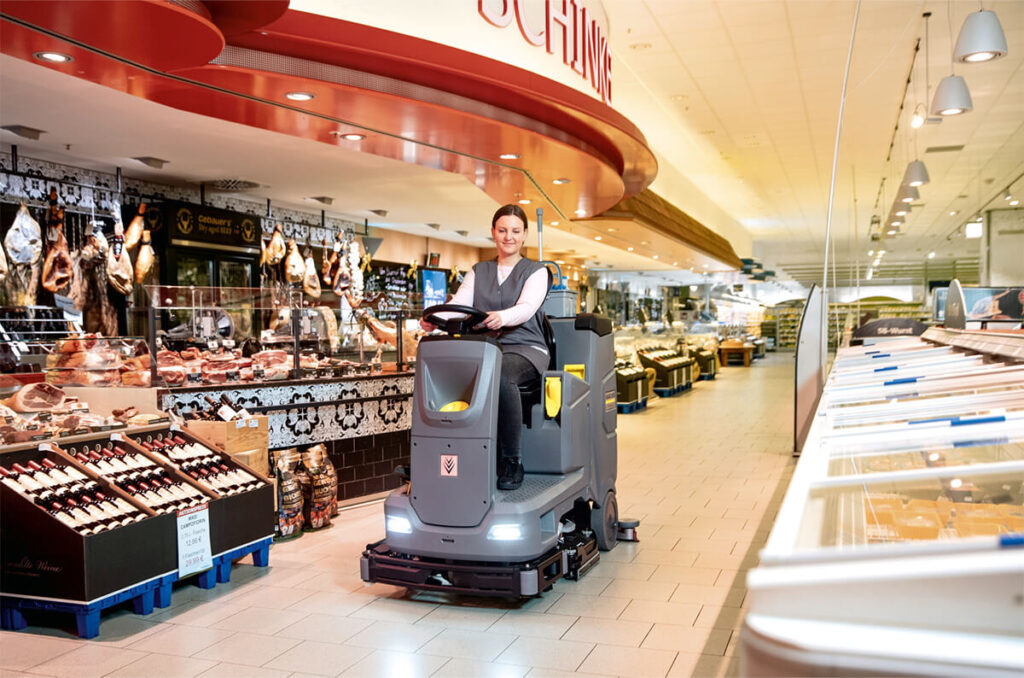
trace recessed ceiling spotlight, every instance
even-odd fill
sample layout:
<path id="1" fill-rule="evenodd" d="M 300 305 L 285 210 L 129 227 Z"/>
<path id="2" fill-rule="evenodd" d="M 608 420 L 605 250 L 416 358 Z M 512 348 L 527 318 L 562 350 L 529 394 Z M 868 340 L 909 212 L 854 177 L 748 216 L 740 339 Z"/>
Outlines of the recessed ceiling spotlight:
<path id="1" fill-rule="evenodd" d="M 39 60 L 57 64 L 62 63 L 68 63 L 73 61 L 73 57 L 69 55 L 57 52 L 49 51 L 41 51 L 33 53 L 33 57 Z"/>
<path id="2" fill-rule="evenodd" d="M 580 209 L 575 210 L 575 214 L 578 216 L 583 216 L 587 213 L 585 209 L 580 208 Z"/>
<path id="3" fill-rule="evenodd" d="M 678 261 L 674 261 L 673 264 L 673 266 L 678 266 L 679 262 Z"/>
<path id="4" fill-rule="evenodd" d="M 553 180 L 553 183 L 557 185 L 561 185 L 570 183 L 572 181 L 568 178 L 562 177 L 563 178 L 558 178 Z"/>
<path id="5" fill-rule="evenodd" d="M 522 156 L 517 153 L 504 153 L 499 155 L 499 158 L 505 160 L 513 160 L 518 159 Z"/>
<path id="6" fill-rule="evenodd" d="M 1011 206 L 1017 206 L 1020 204 L 1020 200 L 1017 198 L 1011 198 L 1011 199 L 1008 204 Z"/>
<path id="7" fill-rule="evenodd" d="M 565 263 L 565 261 L 563 260 L 555 260 L 555 263 L 561 265 Z"/>
<path id="8" fill-rule="evenodd" d="M 529 199 L 524 198 L 518 200 L 518 203 L 522 205 L 527 205 L 531 204 L 531 200 Z"/>
<path id="9" fill-rule="evenodd" d="M 873 256 L 874 254 L 874 250 L 869 250 L 868 252 L 868 256 Z"/>
<path id="10" fill-rule="evenodd" d="M 934 259 L 936 255 L 936 252 L 932 251 L 927 255 L 928 260 L 929 259 Z"/>
<path id="11" fill-rule="evenodd" d="M 955 216 L 959 213 L 957 210 L 953 210 L 949 212 L 949 216 Z"/>
<path id="12" fill-rule="evenodd" d="M 596 241 L 600 241 L 602 240 L 602 236 L 595 236 L 594 238 Z"/>
<path id="13" fill-rule="evenodd" d="M 559 225 L 560 222 L 558 221 L 553 221 L 548 224 L 551 226 L 555 226 Z"/>
<path id="14" fill-rule="evenodd" d="M 299 91 L 295 91 L 291 92 L 287 92 L 285 96 L 288 99 L 294 101 L 309 101 L 315 99 L 315 94 L 309 92 Z"/>
<path id="15" fill-rule="evenodd" d="M 652 258 L 656 260 L 659 258 L 659 255 L 653 255 L 653 257 Z"/>
<path id="16" fill-rule="evenodd" d="M 649 244 L 648 241 L 641 241 L 640 245 L 647 245 Z"/>
<path id="17" fill-rule="evenodd" d="M 616 228 L 610 227 L 606 229 L 609 232 L 617 232 L 618 229 Z"/>
<path id="18" fill-rule="evenodd" d="M 366 134 L 352 133 L 347 133 L 345 134 L 341 134 L 340 137 L 341 138 L 348 141 L 360 141 L 366 138 Z"/>
<path id="19" fill-rule="evenodd" d="M 634 247 L 630 246 L 631 247 L 627 247 L 627 251 L 631 252 L 634 251 Z"/>

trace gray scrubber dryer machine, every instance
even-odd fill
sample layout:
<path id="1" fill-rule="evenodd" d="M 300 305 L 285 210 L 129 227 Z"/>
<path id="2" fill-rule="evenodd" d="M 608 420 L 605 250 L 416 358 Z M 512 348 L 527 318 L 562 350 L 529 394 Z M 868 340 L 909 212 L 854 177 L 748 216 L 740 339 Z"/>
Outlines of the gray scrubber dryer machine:
<path id="1" fill-rule="evenodd" d="M 520 393 L 523 404 L 522 462 L 526 471 L 523 484 L 514 491 L 497 490 L 497 419 L 502 350 L 498 342 L 474 329 L 487 314 L 471 307 L 444 305 L 428 308 L 423 316 L 448 334 L 424 337 L 418 347 L 412 416 L 410 481 L 385 499 L 386 538 L 368 545 L 361 558 L 361 579 L 411 588 L 514 598 L 538 596 L 561 577 L 577 579 L 599 561 L 599 551 L 613 548 L 620 528 L 615 491 L 617 459 L 616 426 L 616 393 L 612 326 L 608 318 L 587 314 L 549 319 L 546 330 L 550 361 L 538 388 Z"/>

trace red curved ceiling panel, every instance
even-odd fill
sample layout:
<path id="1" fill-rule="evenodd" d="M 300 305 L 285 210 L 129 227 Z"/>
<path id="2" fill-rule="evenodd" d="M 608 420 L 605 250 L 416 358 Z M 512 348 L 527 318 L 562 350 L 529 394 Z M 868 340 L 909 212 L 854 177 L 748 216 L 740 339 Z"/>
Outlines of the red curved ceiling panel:
<path id="1" fill-rule="evenodd" d="M 161 70 L 166 70 L 207 63 L 221 52 L 225 43 L 224 35 L 211 20 L 208 10 L 201 2 L 192 3 L 189 10 L 165 0 L 133 0 L 121 2 L 97 0 L 3 0 L 0 9 L 3 13 L 137 63 Z"/>
<path id="2" fill-rule="evenodd" d="M 265 26 L 280 18 L 288 10 L 289 0 L 202 0 L 213 20 L 225 36 L 229 37 Z"/>
<path id="3" fill-rule="evenodd" d="M 118 56 L 111 58 L 20 25 L 4 21 L 2 51 L 29 61 L 36 50 L 57 49 L 74 55 L 76 62 L 48 67 L 180 109 L 462 174 L 500 203 L 522 196 L 544 201 L 537 188 L 568 218 L 578 208 L 593 216 L 647 187 L 656 175 L 656 162 L 639 130 L 611 108 L 585 94 L 514 67 L 445 46 L 352 23 L 291 11 L 258 32 L 248 32 L 230 41 L 233 47 L 221 53 L 222 36 L 210 20 L 171 4 L 152 0 L 128 0 L 121 2 L 31 2 L 3 0 L 2 12 Z M 356 85 L 323 75 L 312 78 L 323 64 L 356 72 Z M 350 131 L 344 121 L 367 131 L 367 139 L 354 142 L 339 140 L 334 133 Z M 313 102 L 289 102 L 283 95 L 295 90 L 316 92 Z M 206 63 L 221 54 L 217 61 L 251 61 L 259 67 Z M 501 162 L 497 156 L 508 151 L 522 154 L 519 160 Z M 122 59 L 165 72 L 167 76 L 137 68 Z M 89 17 L 79 7 L 96 6 L 98 13 Z M 215 20 L 226 18 L 222 8 L 213 10 Z M 148 44 L 139 34 L 158 33 Z M 571 177 L 571 183 L 553 184 L 560 177 Z"/>

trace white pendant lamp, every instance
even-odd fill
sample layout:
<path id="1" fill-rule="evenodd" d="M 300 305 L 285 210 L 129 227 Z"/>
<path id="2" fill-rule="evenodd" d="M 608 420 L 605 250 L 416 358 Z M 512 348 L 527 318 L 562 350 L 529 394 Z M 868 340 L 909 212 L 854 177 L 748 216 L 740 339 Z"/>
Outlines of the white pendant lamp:
<path id="1" fill-rule="evenodd" d="M 961 76 L 951 74 L 943 78 L 936 89 L 930 111 L 932 115 L 951 116 L 965 113 L 974 109 L 970 94 L 965 81 Z"/>
<path id="2" fill-rule="evenodd" d="M 927 184 L 930 179 L 925 164 L 919 160 L 914 160 L 907 165 L 902 184 L 913 187 L 918 187 Z"/>
<path id="3" fill-rule="evenodd" d="M 917 188 L 912 186 L 901 186 L 897 196 L 897 201 L 900 202 L 910 204 L 921 197 Z"/>
<path id="4" fill-rule="evenodd" d="M 975 63 L 989 61 L 1006 55 L 1008 50 L 1006 39 L 997 16 L 993 11 L 982 10 L 968 15 L 961 28 L 954 51 L 954 58 L 957 62 L 966 63 Z"/>

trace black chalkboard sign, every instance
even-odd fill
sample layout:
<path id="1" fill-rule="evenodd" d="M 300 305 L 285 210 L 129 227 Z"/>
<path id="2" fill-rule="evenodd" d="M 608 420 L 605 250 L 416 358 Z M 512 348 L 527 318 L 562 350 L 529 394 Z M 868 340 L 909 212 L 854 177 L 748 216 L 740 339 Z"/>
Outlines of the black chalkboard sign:
<path id="1" fill-rule="evenodd" d="M 404 309 L 408 318 L 411 310 L 415 310 L 418 302 L 414 296 L 416 292 L 417 275 L 409 276 L 409 265 L 386 262 L 373 261 L 364 279 L 364 296 L 371 297 L 380 292 L 384 292 L 386 296 L 380 303 L 380 308 L 375 315 L 381 319 L 395 319 L 398 309 Z"/>

